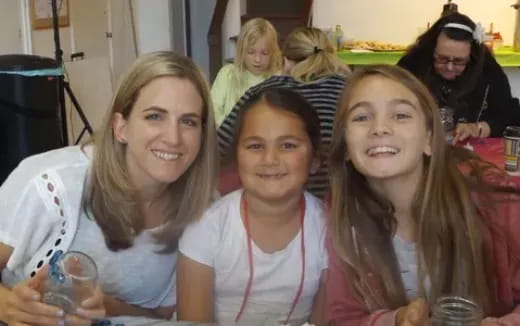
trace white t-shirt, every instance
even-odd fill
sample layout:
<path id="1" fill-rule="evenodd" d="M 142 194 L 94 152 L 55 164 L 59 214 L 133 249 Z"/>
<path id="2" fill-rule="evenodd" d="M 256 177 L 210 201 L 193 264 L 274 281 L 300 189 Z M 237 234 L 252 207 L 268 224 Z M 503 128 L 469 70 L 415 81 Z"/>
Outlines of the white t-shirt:
<path id="1" fill-rule="evenodd" d="M 105 245 L 104 237 L 101 230 L 95 221 L 87 218 L 83 213 L 79 221 L 77 236 L 73 239 L 70 250 L 81 251 L 94 258 L 99 271 L 99 281 L 105 294 L 114 296 L 127 303 L 146 308 L 155 308 L 159 306 L 171 306 L 176 304 L 175 277 L 177 252 L 161 254 L 157 252 L 164 247 L 154 242 L 153 233 L 155 229 L 145 230 L 134 239 L 133 246 L 125 250 L 111 251 Z"/>
<path id="2" fill-rule="evenodd" d="M 413 300 L 419 297 L 419 292 L 418 288 L 419 284 L 419 277 L 416 247 L 416 243 L 405 240 L 395 234 L 392 241 L 396 255 L 404 288 L 408 299 Z M 425 284 L 425 288 L 426 294 L 429 294 L 431 285 L 430 278 L 426 275 Z"/>
<path id="3" fill-rule="evenodd" d="M 418 298 L 418 268 L 416 256 L 416 248 L 415 243 L 407 241 L 395 235 L 392 240 L 398 263 L 402 280 L 408 299 L 412 300 Z"/>
<path id="4" fill-rule="evenodd" d="M 2 283 L 11 286 L 29 277 L 48 262 L 54 252 L 73 250 L 85 252 L 93 258 L 97 265 L 100 285 L 105 294 L 113 296 L 125 302 L 147 308 L 175 305 L 175 279 L 176 253 L 162 255 L 155 252 L 162 247 L 155 244 L 150 231 L 145 231 L 134 239 L 134 245 L 127 250 L 112 251 L 107 248 L 101 231 L 98 225 L 86 215 L 82 205 L 83 192 L 91 160 L 76 146 L 54 150 L 27 158 L 16 168 L 0 188 L 0 242 L 15 248 L 2 273 Z"/>
<path id="5" fill-rule="evenodd" d="M 216 321 L 221 325 L 232 325 L 242 303 L 249 276 L 247 234 L 241 218 L 240 209 L 242 190 L 237 190 L 220 199 L 208 209 L 201 220 L 189 226 L 185 231 L 180 241 L 179 248 L 180 252 L 191 259 L 213 268 L 215 276 L 215 311 Z M 251 325 L 280 325 L 286 320 L 300 284 L 302 259 L 301 250 L 301 230 L 294 239 L 282 250 L 272 253 L 265 253 L 252 242 L 254 273 L 251 290 L 246 307 L 238 324 Z M 290 325 L 300 325 L 306 322 L 310 315 L 314 298 L 318 290 L 322 270 L 327 269 L 327 254 L 324 246 L 325 230 L 325 220 L 321 201 L 309 193 L 305 193 L 306 209 L 304 219 L 305 245 L 306 255 L 305 277 L 303 291 L 290 320 Z"/>

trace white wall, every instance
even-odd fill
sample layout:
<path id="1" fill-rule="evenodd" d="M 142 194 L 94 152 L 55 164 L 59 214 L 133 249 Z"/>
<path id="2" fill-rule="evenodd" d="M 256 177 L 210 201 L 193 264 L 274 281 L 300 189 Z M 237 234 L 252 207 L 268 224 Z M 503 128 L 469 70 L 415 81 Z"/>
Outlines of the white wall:
<path id="1" fill-rule="evenodd" d="M 240 0 L 229 0 L 227 8 L 222 27 L 223 56 L 223 60 L 226 60 L 230 58 L 234 58 L 236 55 L 236 43 L 230 40 L 230 37 L 239 35 L 240 29 L 240 19 L 243 7 L 241 9 L 242 1 Z"/>
<path id="2" fill-rule="evenodd" d="M 38 30 L 32 30 L 31 34 L 32 44 L 32 54 L 40 55 L 41 56 L 55 58 L 55 49 L 54 34 L 52 29 L 40 29 Z M 60 46 L 63 51 L 63 59 L 65 60 L 70 57 L 70 53 L 72 52 L 71 33 L 71 27 L 59 27 L 60 41 Z"/>
<path id="3" fill-rule="evenodd" d="M 23 2 L 16 0 L 17 1 L 9 0 L 0 1 L 0 12 L 2 13 L 2 17 L 0 20 L 0 54 L 14 54 L 23 52 L 22 8 Z"/>
<path id="4" fill-rule="evenodd" d="M 428 22 L 432 23 L 436 21 L 440 15 L 445 0 L 337 0 L 314 0 L 314 11 L 313 24 L 317 27 L 323 28 L 332 27 L 338 24 L 342 26 L 346 38 L 352 38 L 358 40 L 375 40 L 405 45 L 413 42 L 420 32 L 426 28 Z M 509 6 L 516 1 L 506 0 L 454 0 L 458 5 L 459 11 L 471 17 L 474 21 L 482 23 L 486 30 L 493 21 L 495 32 L 499 31 L 504 38 L 505 44 L 512 44 L 516 12 Z"/>
<path id="5" fill-rule="evenodd" d="M 99 56 L 78 61 L 66 62 L 65 64 L 70 82 L 70 86 L 90 124 L 95 131 L 99 129 L 110 105 L 111 99 L 113 95 L 108 56 Z M 70 144 L 76 140 L 84 126 L 72 103 L 66 94 L 66 107 L 68 116 L 67 120 Z M 87 134 L 81 141 L 88 139 Z"/>
<path id="6" fill-rule="evenodd" d="M 71 35 L 71 50 L 75 52 L 84 52 L 85 58 L 108 57 L 108 41 L 106 35 L 108 28 L 107 5 L 109 0 L 97 0 L 93 1 L 75 0 L 69 0 L 72 37 Z"/>
<path id="7" fill-rule="evenodd" d="M 170 20 L 170 0 L 133 0 L 134 6 L 134 12 L 137 32 L 138 48 L 140 54 L 158 50 L 168 50 L 172 49 L 172 39 L 171 34 L 172 28 Z"/>
<path id="8" fill-rule="evenodd" d="M 112 34 L 112 38 L 108 41 L 113 45 L 109 47 L 109 51 L 111 51 L 112 83 L 114 87 L 117 85 L 120 77 L 128 67 L 135 59 L 138 55 L 134 38 L 132 26 L 134 20 L 131 14 L 131 2 L 127 0 L 109 0 L 108 3 L 110 7 L 109 26 L 109 30 Z"/>
<path id="9" fill-rule="evenodd" d="M 191 40 L 191 57 L 200 67 L 207 77 L 209 76 L 209 57 L 208 34 L 209 27 L 213 16 L 216 0 L 190 0 L 190 18 Z"/>

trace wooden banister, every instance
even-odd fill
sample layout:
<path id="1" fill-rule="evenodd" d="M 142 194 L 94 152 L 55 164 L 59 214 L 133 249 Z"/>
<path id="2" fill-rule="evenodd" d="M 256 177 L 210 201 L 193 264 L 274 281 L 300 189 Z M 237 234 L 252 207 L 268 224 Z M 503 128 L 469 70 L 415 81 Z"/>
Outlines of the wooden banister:
<path id="1" fill-rule="evenodd" d="M 306 26 L 311 26 L 312 24 L 312 16 L 313 0 L 304 0 L 303 11 L 303 16 Z"/>
<path id="2" fill-rule="evenodd" d="M 217 0 L 212 18 L 208 32 L 209 59 L 210 81 L 212 82 L 216 76 L 222 64 L 222 25 L 225 14 L 227 8 L 228 0 Z"/>

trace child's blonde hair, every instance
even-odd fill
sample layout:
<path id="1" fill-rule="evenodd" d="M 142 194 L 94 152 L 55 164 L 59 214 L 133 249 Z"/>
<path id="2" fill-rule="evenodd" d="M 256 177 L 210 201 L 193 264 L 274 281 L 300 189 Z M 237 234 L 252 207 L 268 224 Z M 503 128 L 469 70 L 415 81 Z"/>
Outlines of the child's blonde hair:
<path id="1" fill-rule="evenodd" d="M 301 26 L 294 29 L 288 36 L 283 47 L 283 56 L 296 63 L 290 72 L 291 76 L 300 81 L 307 82 L 317 79 L 324 76 L 335 74 L 346 76 L 350 74 L 350 69 L 336 55 L 335 50 L 332 44 L 328 39 L 325 33 L 318 28 Z"/>
<path id="2" fill-rule="evenodd" d="M 246 58 L 248 48 L 254 44 L 258 39 L 265 36 L 269 44 L 271 56 L 268 68 L 265 74 L 270 75 L 276 74 L 280 71 L 282 63 L 282 57 L 278 42 L 278 37 L 277 32 L 273 25 L 267 20 L 263 18 L 253 18 L 245 23 L 242 27 L 240 33 L 237 44 L 237 53 L 235 61 L 235 64 L 240 71 L 244 71 L 247 69 L 245 63 L 245 56 Z"/>

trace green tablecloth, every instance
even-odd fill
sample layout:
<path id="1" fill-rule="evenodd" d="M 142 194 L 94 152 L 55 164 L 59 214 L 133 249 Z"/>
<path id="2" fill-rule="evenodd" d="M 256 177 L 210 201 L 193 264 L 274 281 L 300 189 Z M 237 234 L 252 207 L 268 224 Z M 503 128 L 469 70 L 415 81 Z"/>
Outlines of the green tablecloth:
<path id="1" fill-rule="evenodd" d="M 337 54 L 344 62 L 350 65 L 359 65 L 382 64 L 396 64 L 404 53 L 400 51 L 392 52 L 353 52 L 346 50 L 348 51 L 342 51 Z M 503 67 L 520 67 L 520 52 L 514 51 L 509 47 L 505 47 L 495 51 L 495 57 L 498 63 Z"/>

